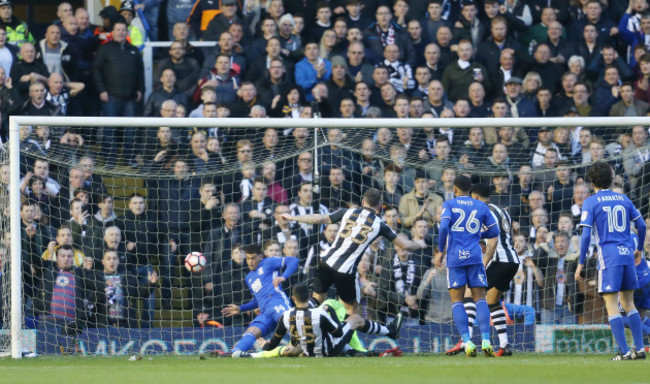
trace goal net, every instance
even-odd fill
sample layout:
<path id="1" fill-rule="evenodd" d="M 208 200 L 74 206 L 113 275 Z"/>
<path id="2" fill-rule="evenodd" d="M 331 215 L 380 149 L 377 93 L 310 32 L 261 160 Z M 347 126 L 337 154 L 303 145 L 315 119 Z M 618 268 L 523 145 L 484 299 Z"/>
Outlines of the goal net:
<path id="1" fill-rule="evenodd" d="M 586 280 L 580 284 L 573 278 L 578 259 L 581 204 L 592 191 L 585 170 L 592 161 L 606 159 L 615 169 L 614 190 L 627 194 L 647 218 L 650 180 L 649 118 L 469 119 L 360 119 L 109 119 L 12 117 L 12 142 L 0 148 L 0 207 L 3 219 L 0 234 L 2 327 L 0 349 L 20 353 L 103 355 L 162 353 L 189 354 L 231 349 L 258 312 L 252 311 L 225 318 L 221 310 L 229 304 L 244 304 L 252 299 L 245 277 L 248 272 L 243 247 L 255 243 L 262 247 L 265 257 L 285 256 L 299 258 L 299 268 L 281 287 L 289 297 L 292 285 L 313 280 L 321 256 L 330 248 L 339 225 L 320 226 L 283 222 L 280 214 L 332 213 L 338 209 L 360 205 L 363 192 L 370 187 L 383 191 L 382 217 L 395 232 L 427 242 L 429 248 L 415 252 L 402 251 L 383 239 L 373 242 L 358 266 L 361 289 L 361 315 L 385 323 L 402 312 L 406 320 L 399 340 L 361 336 L 366 348 L 384 349 L 399 345 L 406 352 L 444 352 L 460 339 L 452 320 L 445 265 L 434 265 L 432 259 L 437 243 L 441 203 L 453 197 L 454 176 L 468 173 L 474 182 L 491 185 L 491 200 L 512 216 L 512 240 L 522 263 L 502 301 L 508 317 L 510 343 L 517 352 L 609 352 L 615 349 L 603 301 L 597 291 L 597 268 L 592 244 L 586 267 Z M 207 262 L 202 272 L 189 272 L 184 266 L 185 255 L 200 251 Z M 10 191 L 14 193 L 15 204 L 9 204 Z"/>

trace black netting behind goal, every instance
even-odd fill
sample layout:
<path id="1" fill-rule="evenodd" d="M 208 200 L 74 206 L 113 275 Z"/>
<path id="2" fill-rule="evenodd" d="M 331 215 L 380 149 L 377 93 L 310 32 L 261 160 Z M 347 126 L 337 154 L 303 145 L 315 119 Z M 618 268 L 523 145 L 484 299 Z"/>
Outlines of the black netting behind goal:
<path id="1" fill-rule="evenodd" d="M 614 349 L 604 304 L 597 291 L 594 246 L 586 266 L 586 281 L 578 284 L 572 274 L 577 264 L 581 204 L 591 191 L 586 169 L 594 160 L 606 159 L 617 172 L 613 188 L 628 195 L 647 217 L 650 156 L 646 127 L 453 128 L 265 129 L 261 118 L 248 129 L 217 127 L 207 129 L 164 127 L 133 128 L 26 126 L 20 128 L 21 241 L 24 348 L 44 354 L 198 353 L 231 348 L 258 313 L 252 311 L 226 318 L 220 311 L 229 304 L 243 304 L 253 298 L 244 278 L 248 272 L 243 247 L 254 242 L 262 247 L 265 257 L 286 256 L 299 258 L 299 269 L 281 287 L 288 295 L 295 283 L 312 281 L 321 256 L 329 249 L 339 227 L 335 224 L 325 226 L 292 224 L 280 219 L 281 214 L 327 213 L 360 205 L 364 190 L 376 188 L 383 192 L 382 217 L 394 231 L 428 243 L 427 250 L 398 253 L 389 241 L 378 240 L 370 245 L 358 266 L 362 297 L 360 308 L 363 317 L 386 323 L 402 312 L 406 319 L 398 345 L 408 352 L 442 352 L 457 343 L 459 337 L 452 321 L 445 265 L 433 265 L 433 250 L 438 246 L 438 222 L 443 201 L 452 198 L 455 175 L 468 174 L 474 183 L 490 183 L 492 201 L 511 214 L 513 243 L 523 262 L 504 297 L 512 346 L 519 351 L 605 352 Z M 0 253 L 2 260 L 2 329 L 0 347 L 6 348 L 9 323 L 9 215 L 3 214 Z M 0 151 L 0 209 L 7 213 L 10 168 L 5 150 Z M 201 272 L 190 273 L 183 264 L 186 254 L 201 252 L 207 264 Z M 389 338 L 362 337 L 367 348 L 385 349 L 396 344 Z M 564 247 L 556 245 L 556 234 L 566 235 L 569 241 Z"/>

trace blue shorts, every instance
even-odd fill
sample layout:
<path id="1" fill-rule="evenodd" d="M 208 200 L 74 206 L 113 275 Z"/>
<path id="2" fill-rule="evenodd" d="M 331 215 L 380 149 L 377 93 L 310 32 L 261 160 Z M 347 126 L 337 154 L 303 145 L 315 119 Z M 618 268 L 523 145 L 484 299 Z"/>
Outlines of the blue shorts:
<path id="1" fill-rule="evenodd" d="M 615 266 L 604 269 L 598 271 L 599 281 L 599 293 L 605 293 L 625 291 L 638 289 L 638 282 L 634 265 L 623 265 L 621 266 Z"/>
<path id="2" fill-rule="evenodd" d="M 634 304 L 637 309 L 650 309 L 650 283 L 648 283 L 642 287 L 634 291 Z"/>
<path id="3" fill-rule="evenodd" d="M 475 288 L 482 287 L 487 288 L 487 280 L 484 264 L 474 264 L 472 265 L 453 267 L 448 267 L 447 275 L 448 283 L 448 289 L 460 288 L 466 285 L 470 288 Z"/>
<path id="4" fill-rule="evenodd" d="M 286 310 L 291 308 L 282 302 L 281 304 L 275 305 L 272 310 L 269 310 L 264 313 L 262 313 L 255 317 L 249 326 L 252 327 L 256 327 L 260 329 L 262 336 L 266 336 L 269 333 L 275 330 L 276 326 L 282 315 Z"/>

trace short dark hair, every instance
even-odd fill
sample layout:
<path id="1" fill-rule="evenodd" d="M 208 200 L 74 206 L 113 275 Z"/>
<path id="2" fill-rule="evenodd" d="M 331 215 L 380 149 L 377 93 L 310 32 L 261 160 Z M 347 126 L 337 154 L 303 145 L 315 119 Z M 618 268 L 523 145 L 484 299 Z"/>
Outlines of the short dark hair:
<path id="1" fill-rule="evenodd" d="M 472 194 L 476 194 L 479 196 L 483 198 L 489 198 L 490 196 L 490 188 L 488 184 L 486 183 L 480 183 L 478 184 L 472 185 L 471 188 L 470 193 Z"/>
<path id="2" fill-rule="evenodd" d="M 371 207 L 377 207 L 380 205 L 382 197 L 382 193 L 378 190 L 374 188 L 368 188 L 364 193 L 363 197 L 365 201 L 366 204 Z"/>
<path id="3" fill-rule="evenodd" d="M 67 244 L 65 244 L 60 246 L 59 246 L 56 251 L 57 256 L 58 254 L 58 252 L 62 250 L 67 251 L 72 251 L 74 254 L 74 250 L 72 246 Z"/>
<path id="4" fill-rule="evenodd" d="M 254 178 L 253 183 L 261 183 L 266 186 L 267 186 L 267 183 L 263 176 L 258 176 Z"/>
<path id="5" fill-rule="evenodd" d="M 292 294 L 296 301 L 303 303 L 307 302 L 309 299 L 309 289 L 307 285 L 303 283 L 299 283 L 293 287 Z"/>
<path id="6" fill-rule="evenodd" d="M 468 176 L 464 175 L 457 175 L 454 181 L 454 186 L 463 192 L 469 192 L 472 186 L 471 180 Z"/>
<path id="7" fill-rule="evenodd" d="M 553 238 L 554 240 L 558 237 L 563 237 L 567 240 L 570 240 L 570 234 L 566 231 L 558 231 L 554 234 Z"/>
<path id="8" fill-rule="evenodd" d="M 261 246 L 255 243 L 254 244 L 250 244 L 244 247 L 244 250 L 245 254 L 261 254 L 262 252 Z"/>
<path id="9" fill-rule="evenodd" d="M 608 188 L 612 185 L 613 179 L 613 171 L 611 166 L 607 162 L 603 161 L 597 161 L 590 166 L 588 170 L 588 176 L 592 184 L 596 187 L 600 189 L 604 189 Z"/>

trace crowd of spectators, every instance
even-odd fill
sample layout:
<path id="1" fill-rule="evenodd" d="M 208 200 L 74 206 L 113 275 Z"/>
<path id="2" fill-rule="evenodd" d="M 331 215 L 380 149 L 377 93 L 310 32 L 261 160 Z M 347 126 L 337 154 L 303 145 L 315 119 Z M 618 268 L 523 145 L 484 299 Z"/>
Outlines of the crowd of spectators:
<path id="1" fill-rule="evenodd" d="M 331 247 L 338 224 L 321 227 L 286 223 L 281 214 L 326 213 L 358 204 L 364 188 L 378 187 L 384 194 L 383 218 L 399 235 L 427 241 L 432 247 L 420 252 L 409 252 L 377 240 L 359 265 L 365 313 L 372 319 L 386 320 L 402 311 L 411 324 L 451 321 L 444 266 L 431 264 L 442 203 L 453 197 L 453 180 L 460 172 L 493 186 L 491 200 L 512 215 L 515 247 L 523 261 L 505 301 L 515 321 L 526 323 L 604 323 L 603 303 L 596 293 L 593 257 L 584 284 L 574 280 L 578 246 L 577 226 L 583 201 L 591 192 L 584 168 L 593 161 L 607 159 L 616 169 L 615 189 L 631 196 L 647 217 L 650 167 L 647 126 L 620 129 L 572 127 L 481 127 L 479 118 L 474 128 L 408 128 L 347 131 L 333 127 L 319 132 L 327 140 L 314 152 L 312 131 L 299 127 L 282 130 L 260 127 L 237 131 L 224 126 L 207 129 L 136 128 L 70 129 L 55 127 L 21 127 L 22 245 L 27 313 L 51 315 L 73 331 L 88 326 L 151 326 L 157 309 L 170 310 L 175 287 L 190 287 L 192 319 L 199 326 L 213 318 L 225 324 L 242 324 L 250 314 L 224 319 L 219 312 L 224 305 L 249 300 L 241 247 L 254 242 L 264 246 L 265 256 L 299 256 L 301 268 L 284 287 L 311 278 L 318 256 Z M 612 1 L 586 0 L 428 0 L 240 1 L 179 1 L 167 1 L 168 28 L 157 28 L 159 2 L 122 2 L 121 8 L 107 7 L 101 10 L 102 26 L 91 25 L 89 12 L 62 2 L 42 41 L 34 39 L 28 26 L 13 15 L 12 1 L 0 0 L 0 91 L 1 139 L 6 140 L 9 114 L 46 116 L 271 117 L 409 118 L 426 119 L 466 117 L 647 116 L 650 97 L 650 11 L 647 0 Z M 100 175 L 118 165 L 146 180 L 146 194 L 131 194 L 124 212 L 117 211 Z M 152 75 L 144 71 L 140 50 L 144 38 L 154 39 L 168 34 L 169 50 L 158 52 Z M 183 255 L 200 250 L 209 262 L 201 274 L 176 273 Z M 1 164 L 0 185 L 8 191 L 8 164 Z M 145 100 L 145 75 L 151 75 L 155 87 Z M 140 32 L 133 19 L 144 16 L 150 28 Z M 5 258 L 10 238 L 5 230 L 0 253 Z M 215 42 L 212 48 L 193 47 L 196 40 Z M 144 301 L 139 316 L 134 309 L 137 300 Z M 160 285 L 159 306 L 154 294 Z"/>

